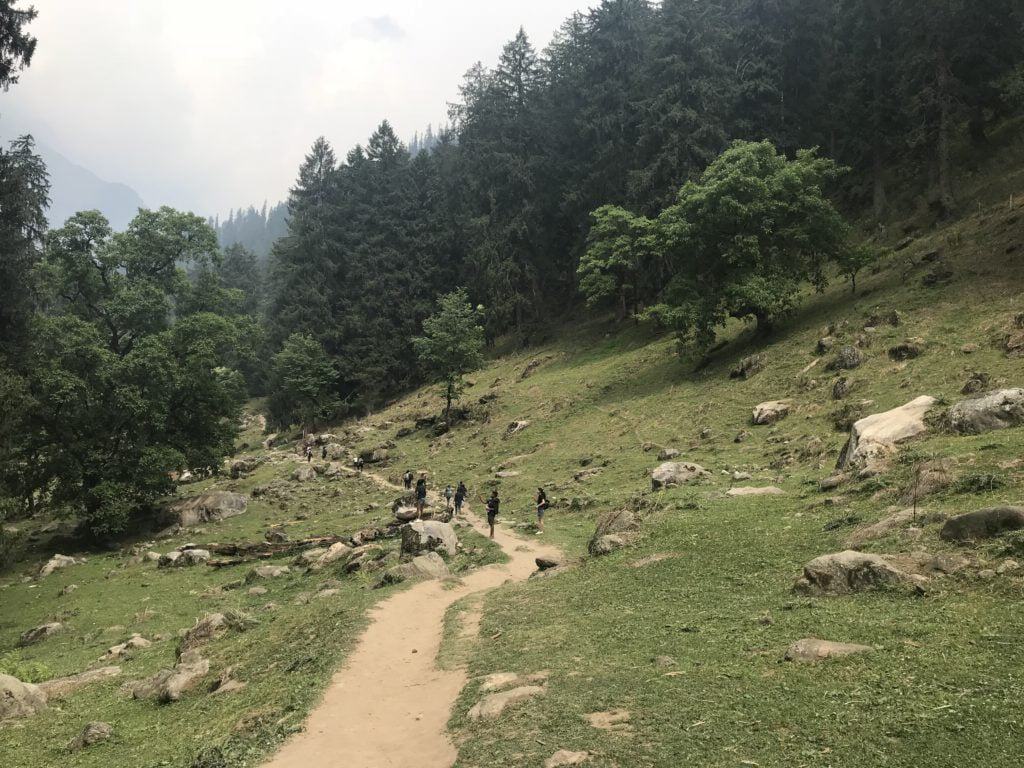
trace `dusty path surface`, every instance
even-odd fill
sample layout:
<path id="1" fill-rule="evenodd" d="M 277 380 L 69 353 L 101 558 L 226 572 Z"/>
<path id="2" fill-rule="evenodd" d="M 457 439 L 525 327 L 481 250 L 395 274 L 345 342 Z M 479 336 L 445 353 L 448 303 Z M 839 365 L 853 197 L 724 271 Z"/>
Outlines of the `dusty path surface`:
<path id="1" fill-rule="evenodd" d="M 495 540 L 510 558 L 508 563 L 490 566 L 470 572 L 454 587 L 436 581 L 422 582 L 385 600 L 371 612 L 371 622 L 342 669 L 335 673 L 323 699 L 307 720 L 305 730 L 283 745 L 265 768 L 450 768 L 458 754 L 445 729 L 455 700 L 468 679 L 464 670 L 438 670 L 436 663 L 447 608 L 462 597 L 500 586 L 507 581 L 525 580 L 536 568 L 535 557 L 557 554 L 557 550 L 538 541 L 521 539 L 499 525 Z M 485 524 L 471 513 L 466 517 L 479 532 L 488 533 Z M 364 472 L 366 477 L 387 487 L 401 489 L 383 478 Z"/>

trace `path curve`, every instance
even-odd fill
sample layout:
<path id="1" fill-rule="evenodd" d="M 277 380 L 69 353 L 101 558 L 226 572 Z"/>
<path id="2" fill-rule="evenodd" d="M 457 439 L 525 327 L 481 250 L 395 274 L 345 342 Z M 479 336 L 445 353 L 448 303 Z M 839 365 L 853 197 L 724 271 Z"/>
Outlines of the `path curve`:
<path id="1" fill-rule="evenodd" d="M 535 557 L 557 555 L 559 550 L 538 541 L 521 539 L 499 524 L 495 540 L 510 558 L 508 563 L 489 566 L 467 573 L 455 588 L 437 581 L 421 582 L 379 603 L 370 613 L 371 621 L 342 668 L 334 675 L 320 704 L 309 714 L 304 731 L 292 738 L 265 764 L 265 768 L 451 768 L 458 754 L 445 728 L 453 706 L 467 679 L 465 669 L 441 670 L 436 665 L 446 611 L 456 600 L 514 581 L 524 580 L 536 570 Z M 470 512 L 466 517 L 479 532 L 487 534 L 484 522 Z M 363 475 L 387 488 L 399 488 L 383 478 L 364 471 Z"/>

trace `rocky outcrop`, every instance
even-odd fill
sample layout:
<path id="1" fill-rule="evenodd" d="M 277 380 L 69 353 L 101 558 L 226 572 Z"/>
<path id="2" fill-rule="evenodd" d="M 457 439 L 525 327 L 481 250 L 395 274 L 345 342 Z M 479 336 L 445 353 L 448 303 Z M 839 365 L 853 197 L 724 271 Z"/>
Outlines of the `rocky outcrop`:
<path id="1" fill-rule="evenodd" d="M 306 463 L 299 466 L 292 472 L 291 479 L 296 482 L 309 482 L 313 481 L 318 477 L 315 469 L 310 463 Z"/>
<path id="2" fill-rule="evenodd" d="M 515 421 L 508 425 L 503 436 L 507 438 L 520 433 L 530 426 L 530 422 L 525 420 L 518 420 L 520 421 Z"/>
<path id="3" fill-rule="evenodd" d="M 770 401 L 759 404 L 753 410 L 752 415 L 753 423 L 757 425 L 769 425 L 777 423 L 788 416 L 792 407 L 792 403 L 787 400 L 781 400 L 779 401 Z"/>
<path id="4" fill-rule="evenodd" d="M 351 555 L 353 548 L 341 542 L 337 542 L 322 552 L 316 559 L 309 563 L 308 568 L 312 571 L 319 571 L 335 563 L 343 561 Z"/>
<path id="5" fill-rule="evenodd" d="M 140 635 L 136 633 L 125 641 L 108 649 L 107 653 L 103 656 L 103 660 L 115 660 L 124 658 L 130 656 L 132 651 L 147 648 L 151 646 L 151 642 Z"/>
<path id="6" fill-rule="evenodd" d="M 666 462 L 653 470 L 651 478 L 653 491 L 668 488 L 699 482 L 710 477 L 710 473 L 698 464 L 687 462 Z"/>
<path id="7" fill-rule="evenodd" d="M 408 580 L 421 579 L 434 579 L 441 580 L 452 577 L 450 571 L 442 558 L 435 551 L 413 558 L 410 562 L 401 564 L 388 569 L 382 576 L 378 586 L 383 586 L 401 583 Z"/>
<path id="8" fill-rule="evenodd" d="M 919 584 L 923 579 L 899 567 L 888 558 L 884 556 L 848 550 L 819 557 L 804 565 L 803 574 L 793 588 L 797 593 L 814 596 L 844 595 L 887 586 Z"/>
<path id="9" fill-rule="evenodd" d="M 456 555 L 458 547 L 458 538 L 451 524 L 432 520 L 416 520 L 401 527 L 401 555 L 416 555 L 426 552 L 438 551 L 450 556 Z"/>
<path id="10" fill-rule="evenodd" d="M 56 554 L 42 566 L 37 577 L 42 579 L 56 571 L 81 562 L 72 557 L 60 554 Z"/>
<path id="11" fill-rule="evenodd" d="M 64 627 L 62 623 L 58 622 L 50 622 L 25 631 L 20 636 L 18 644 L 19 647 L 25 647 L 39 643 L 63 631 Z"/>
<path id="12" fill-rule="evenodd" d="M 596 528 L 588 546 L 588 551 L 595 556 L 605 555 L 625 546 L 635 538 L 640 530 L 640 522 L 636 515 L 629 510 L 624 509 L 607 512 L 598 519 Z"/>
<path id="13" fill-rule="evenodd" d="M 114 729 L 110 724 L 103 722 L 98 721 L 88 723 L 84 728 L 80 734 L 70 741 L 67 747 L 69 751 L 79 751 L 83 749 L 108 740 L 112 738 L 114 734 Z"/>
<path id="14" fill-rule="evenodd" d="M 45 709 L 47 700 L 42 691 L 35 685 L 23 682 L 10 675 L 0 674 L 0 721 L 29 717 Z"/>
<path id="15" fill-rule="evenodd" d="M 868 653 L 875 650 L 869 646 L 829 641 L 814 638 L 806 638 L 794 642 L 787 650 L 784 657 L 785 661 L 802 662 L 814 662 L 864 653 Z"/>
<path id="16" fill-rule="evenodd" d="M 947 520 L 940 532 L 940 537 L 947 541 L 962 543 L 992 538 L 1013 531 L 1024 529 L 1024 508 L 1006 506 L 989 508 L 953 517 Z"/>
<path id="17" fill-rule="evenodd" d="M 767 357 L 763 354 L 756 354 L 744 358 L 734 367 L 730 373 L 730 378 L 747 380 L 764 370 L 767 366 Z"/>
<path id="18" fill-rule="evenodd" d="M 238 479 L 254 471 L 265 462 L 266 459 L 262 457 L 250 456 L 237 459 L 231 462 L 229 470 L 232 479 Z"/>
<path id="19" fill-rule="evenodd" d="M 154 699 L 162 703 L 168 703 L 180 700 L 185 693 L 197 687 L 202 679 L 210 672 L 210 662 L 202 657 L 196 649 L 183 652 L 173 668 L 161 670 L 151 677 L 134 683 L 130 687 L 132 697 L 136 699 Z"/>
<path id="20" fill-rule="evenodd" d="M 510 706 L 545 694 L 546 688 L 536 685 L 527 685 L 514 688 L 509 690 L 491 694 L 475 704 L 469 711 L 468 716 L 471 721 L 489 720 L 496 719 Z"/>
<path id="21" fill-rule="evenodd" d="M 921 396 L 903 406 L 881 413 L 872 415 L 855 422 L 852 428 L 850 437 L 840 456 L 836 467 L 841 470 L 849 467 L 862 468 L 873 462 L 883 460 L 893 452 L 898 444 L 917 436 L 927 431 L 927 426 L 924 419 L 928 411 L 936 402 L 935 398 L 928 396 Z"/>
<path id="22" fill-rule="evenodd" d="M 231 629 L 243 631 L 254 625 L 255 621 L 245 614 L 233 611 L 222 613 L 207 614 L 197 621 L 195 625 L 185 632 L 179 646 L 179 652 L 183 653 L 200 647 L 224 634 Z"/>
<path id="23" fill-rule="evenodd" d="M 962 434 L 977 434 L 1024 425 L 1024 388 L 1014 388 L 995 391 L 957 403 L 948 411 L 948 423 L 953 430 Z"/>
<path id="24" fill-rule="evenodd" d="M 851 345 L 845 345 L 838 350 L 836 356 L 827 367 L 832 370 L 852 370 L 858 368 L 863 362 L 863 356 L 860 350 Z"/>
<path id="25" fill-rule="evenodd" d="M 187 549 L 173 551 L 160 556 L 157 562 L 158 568 L 170 568 L 189 567 L 206 563 L 211 559 L 211 555 L 209 551 L 195 548 L 185 548 Z"/>
<path id="26" fill-rule="evenodd" d="M 75 675 L 52 679 L 39 684 L 39 689 L 48 701 L 63 699 L 84 687 L 119 676 L 121 672 L 121 668 L 117 666 L 112 666 L 89 670 Z"/>
<path id="27" fill-rule="evenodd" d="M 267 580 L 276 579 L 289 574 L 291 572 L 289 566 L 281 566 L 265 565 L 263 566 L 258 566 L 250 571 L 245 578 L 245 583 L 250 584 L 262 580 Z"/>
<path id="28" fill-rule="evenodd" d="M 206 493 L 176 502 L 169 506 L 168 510 L 175 518 L 177 523 L 185 528 L 205 523 L 214 522 L 243 514 L 246 510 L 248 498 L 244 495 L 225 491 L 211 491 Z"/>

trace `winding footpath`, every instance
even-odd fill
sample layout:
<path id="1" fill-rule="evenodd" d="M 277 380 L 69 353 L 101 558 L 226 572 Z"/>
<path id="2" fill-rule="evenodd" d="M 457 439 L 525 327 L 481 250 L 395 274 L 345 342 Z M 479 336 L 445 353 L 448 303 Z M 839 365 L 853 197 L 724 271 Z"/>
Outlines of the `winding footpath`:
<path id="1" fill-rule="evenodd" d="M 451 768 L 458 754 L 445 728 L 455 702 L 468 679 L 464 669 L 440 670 L 436 663 L 447 609 L 461 598 L 495 588 L 509 581 L 523 581 L 536 570 L 535 557 L 558 555 L 558 549 L 515 536 L 503 526 L 498 526 L 495 540 L 511 561 L 478 569 L 464 576 L 455 587 L 438 581 L 424 581 L 387 599 L 371 610 L 371 622 L 343 667 L 333 677 L 321 703 L 311 713 L 302 732 L 291 739 L 265 764 L 265 768 Z M 484 522 L 470 512 L 465 516 L 479 533 L 488 534 Z M 378 476 L 363 472 L 366 477 L 389 489 L 403 490 Z"/>

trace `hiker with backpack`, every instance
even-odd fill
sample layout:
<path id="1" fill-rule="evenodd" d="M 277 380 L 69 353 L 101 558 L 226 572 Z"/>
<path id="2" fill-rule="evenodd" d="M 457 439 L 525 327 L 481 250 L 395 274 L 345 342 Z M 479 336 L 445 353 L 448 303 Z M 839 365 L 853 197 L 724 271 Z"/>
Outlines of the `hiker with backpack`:
<path id="1" fill-rule="evenodd" d="M 550 507 L 549 501 L 543 488 L 539 486 L 536 501 L 538 535 L 544 532 L 544 518 L 546 510 Z"/>
<path id="2" fill-rule="evenodd" d="M 452 487 L 449 483 L 445 488 L 443 494 L 445 499 L 446 507 L 446 512 L 451 510 L 454 493 Z"/>
<path id="3" fill-rule="evenodd" d="M 497 516 L 499 512 L 500 502 L 499 494 L 497 489 L 492 491 L 490 498 L 485 501 L 482 496 L 480 497 L 481 503 L 485 504 L 487 511 L 487 520 L 490 530 L 490 538 L 495 539 L 495 525 Z"/>
<path id="4" fill-rule="evenodd" d="M 307 460 L 307 464 L 311 462 L 313 455 L 313 449 L 312 445 L 307 445 L 305 449 L 305 456 Z"/>
<path id="5" fill-rule="evenodd" d="M 456 516 L 460 516 L 465 499 L 468 494 L 468 491 L 463 481 L 460 481 L 456 489 L 454 497 L 455 513 Z"/>
<path id="6" fill-rule="evenodd" d="M 421 473 L 420 477 L 417 481 L 415 490 L 416 506 L 418 516 L 422 516 L 424 510 L 427 494 L 427 486 L 426 473 Z"/>
<path id="7" fill-rule="evenodd" d="M 403 482 L 405 490 L 411 490 L 414 476 L 411 470 L 407 470 L 403 476 Z"/>
<path id="8" fill-rule="evenodd" d="M 326 443 L 322 448 L 321 452 L 321 456 L 322 460 L 326 460 L 327 459 L 328 451 Z"/>

